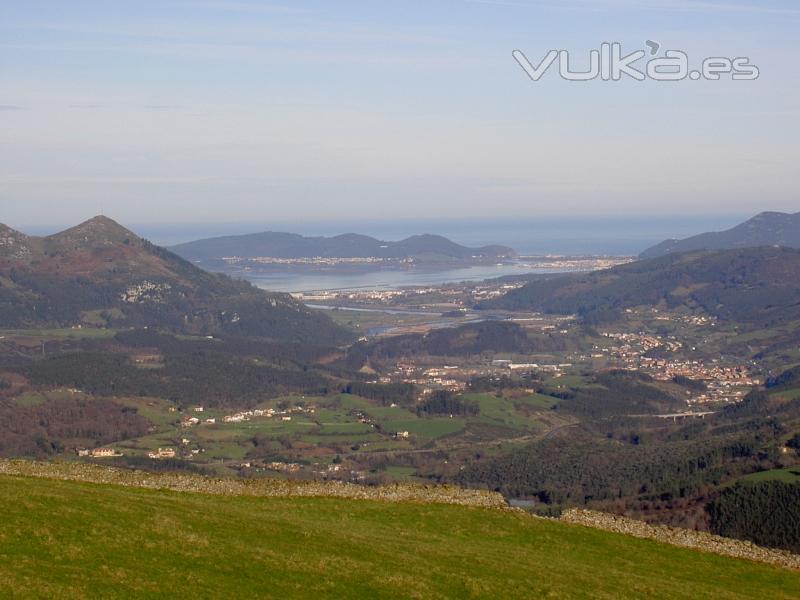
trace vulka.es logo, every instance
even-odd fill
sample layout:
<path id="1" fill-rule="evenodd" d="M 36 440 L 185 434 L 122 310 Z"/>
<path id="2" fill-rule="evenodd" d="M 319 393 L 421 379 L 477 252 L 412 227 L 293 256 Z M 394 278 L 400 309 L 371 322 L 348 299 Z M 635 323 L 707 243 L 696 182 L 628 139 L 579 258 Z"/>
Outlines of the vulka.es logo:
<path id="1" fill-rule="evenodd" d="M 757 79 L 760 74 L 759 68 L 751 63 L 749 57 L 712 57 L 704 59 L 699 69 L 690 71 L 690 61 L 687 53 L 677 50 L 666 50 L 662 56 L 657 56 L 661 47 L 659 43 L 650 40 L 646 42 L 647 51 L 641 49 L 624 56 L 621 43 L 602 43 L 599 50 L 591 50 L 589 54 L 588 69 L 584 70 L 576 70 L 568 50 L 550 50 L 538 64 L 534 65 L 521 50 L 514 50 L 512 54 L 517 63 L 533 81 L 538 83 L 557 61 L 559 77 L 571 81 L 588 81 L 599 79 L 606 81 L 619 81 L 626 76 L 639 81 L 650 79 L 655 81 L 706 80 L 719 80 L 724 76 L 736 80 L 751 81 Z M 645 64 L 636 65 L 649 55 L 651 57 Z"/>

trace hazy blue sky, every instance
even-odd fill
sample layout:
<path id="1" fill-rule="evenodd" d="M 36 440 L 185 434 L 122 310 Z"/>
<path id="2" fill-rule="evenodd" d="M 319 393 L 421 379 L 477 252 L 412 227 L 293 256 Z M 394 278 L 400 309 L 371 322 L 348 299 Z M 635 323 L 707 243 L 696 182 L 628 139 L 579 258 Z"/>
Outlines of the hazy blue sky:
<path id="1" fill-rule="evenodd" d="M 72 223 L 102 211 L 125 222 L 244 222 L 269 224 L 301 220 L 466 218 L 580 214 L 752 213 L 766 209 L 800 211 L 798 167 L 800 126 L 800 3 L 795 1 L 721 0 L 406 0 L 257 2 L 253 0 L 48 1 L 0 2 L 0 221 L 18 226 Z M 573 50 L 582 61 L 604 41 L 620 41 L 629 52 L 641 48 L 647 38 L 689 53 L 694 62 L 708 56 L 749 56 L 763 73 L 757 82 L 564 82 L 551 73 L 538 83 L 529 81 L 510 54 L 517 48 L 538 61 L 550 48 Z"/>

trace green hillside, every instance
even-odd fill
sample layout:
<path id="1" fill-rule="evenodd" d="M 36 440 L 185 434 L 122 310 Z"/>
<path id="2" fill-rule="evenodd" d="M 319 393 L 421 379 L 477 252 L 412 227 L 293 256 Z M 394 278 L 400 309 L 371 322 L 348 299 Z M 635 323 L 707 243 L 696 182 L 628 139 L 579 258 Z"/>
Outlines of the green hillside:
<path id="1" fill-rule="evenodd" d="M 51 598 L 180 597 L 201 598 L 480 598 L 574 598 L 791 598 L 800 596 L 800 573 L 692 551 L 578 526 L 536 519 L 517 513 L 468 507 L 319 498 L 272 498 L 213 496 L 0 475 L 0 501 L 4 507 L 0 540 L 0 597 Z"/>

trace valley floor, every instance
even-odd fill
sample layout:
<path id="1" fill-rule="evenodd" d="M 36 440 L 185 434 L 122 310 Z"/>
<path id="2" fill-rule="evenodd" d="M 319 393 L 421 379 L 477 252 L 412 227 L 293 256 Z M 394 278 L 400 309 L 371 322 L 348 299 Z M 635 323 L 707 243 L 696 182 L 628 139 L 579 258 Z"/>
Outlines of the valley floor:
<path id="1" fill-rule="evenodd" d="M 120 597 L 376 598 L 574 598 L 792 598 L 800 596 L 800 572 L 707 554 L 560 522 L 537 519 L 511 511 L 440 504 L 394 503 L 336 498 L 273 498 L 209 495 L 4 475 L 0 477 L 0 501 L 4 507 L 0 537 L 0 597 L 50 598 Z"/>

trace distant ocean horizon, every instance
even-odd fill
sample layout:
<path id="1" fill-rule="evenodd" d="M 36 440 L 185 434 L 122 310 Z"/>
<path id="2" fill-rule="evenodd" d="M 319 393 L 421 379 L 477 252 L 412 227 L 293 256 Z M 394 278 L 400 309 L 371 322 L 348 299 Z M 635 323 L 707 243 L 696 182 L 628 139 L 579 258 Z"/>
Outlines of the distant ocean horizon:
<path id="1" fill-rule="evenodd" d="M 604 255 L 627 256 L 635 255 L 665 239 L 686 237 L 708 231 L 719 231 L 735 226 L 752 215 L 737 215 L 682 216 L 659 216 L 544 217 L 536 218 L 471 220 L 421 220 L 329 222 L 252 222 L 248 223 L 132 225 L 134 231 L 159 245 L 168 246 L 204 238 L 274 231 L 288 232 L 309 236 L 330 236 L 348 233 L 364 234 L 386 241 L 396 241 L 412 235 L 425 233 L 442 235 L 462 245 L 481 246 L 494 244 L 510 246 L 522 255 Z"/>
<path id="2" fill-rule="evenodd" d="M 666 239 L 681 238 L 709 231 L 720 231 L 734 226 L 753 216 L 748 214 L 726 214 L 720 215 L 686 216 L 658 215 L 646 216 L 634 215 L 535 217 L 474 220 L 459 219 L 379 220 L 327 221 L 280 221 L 272 222 L 255 220 L 248 222 L 138 224 L 125 222 L 121 223 L 139 235 L 161 246 L 168 246 L 205 238 L 256 233 L 270 231 L 294 233 L 307 236 L 331 236 L 348 233 L 357 233 L 388 241 L 395 241 L 417 234 L 438 234 L 466 246 L 509 245 L 522 255 L 601 255 L 632 256 Z M 67 228 L 52 226 L 20 227 L 20 230 L 33 235 L 47 235 Z"/>

